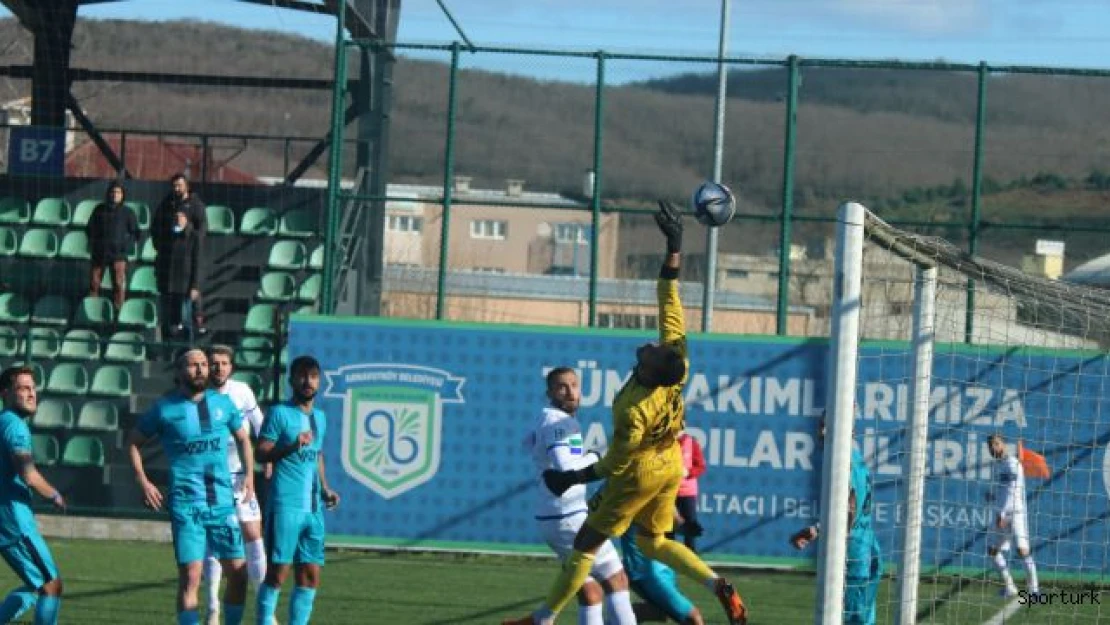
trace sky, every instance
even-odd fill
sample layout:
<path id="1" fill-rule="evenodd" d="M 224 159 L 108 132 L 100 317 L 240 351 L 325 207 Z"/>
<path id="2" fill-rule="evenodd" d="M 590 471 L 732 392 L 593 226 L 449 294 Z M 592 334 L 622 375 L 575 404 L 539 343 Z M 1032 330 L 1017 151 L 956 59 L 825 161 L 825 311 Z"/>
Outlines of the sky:
<path id="1" fill-rule="evenodd" d="M 1110 7 L 1105 0 L 729 0 L 728 56 L 782 59 L 792 54 L 807 57 L 862 59 L 943 60 L 956 62 L 1104 68 L 1110 66 Z M 715 56 L 717 52 L 722 0 L 443 0 L 469 39 L 476 45 L 679 55 Z M 87 5 L 80 10 L 82 19 L 113 18 L 146 20 L 195 19 L 226 23 L 247 28 L 291 32 L 322 41 L 334 40 L 335 18 L 229 0 L 128 0 Z M 398 42 L 448 44 L 461 38 L 435 0 L 402 0 Z M 592 80 L 592 64 L 497 55 L 479 55 L 462 59 L 466 66 L 525 73 L 548 79 Z M 656 70 L 630 63 L 617 78 L 633 79 Z"/>

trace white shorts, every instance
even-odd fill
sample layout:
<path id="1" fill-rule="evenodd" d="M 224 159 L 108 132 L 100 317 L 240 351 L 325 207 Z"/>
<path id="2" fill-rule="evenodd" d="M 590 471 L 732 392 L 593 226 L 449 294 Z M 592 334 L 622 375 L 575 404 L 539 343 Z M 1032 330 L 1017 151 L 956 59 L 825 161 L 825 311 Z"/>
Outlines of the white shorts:
<path id="1" fill-rule="evenodd" d="M 257 498 L 253 492 L 248 500 L 244 498 L 243 486 L 244 474 L 232 474 L 232 478 L 236 508 L 236 513 L 240 523 L 260 522 L 262 518 L 259 504 Z"/>
<path id="2" fill-rule="evenodd" d="M 991 546 L 1000 551 L 1009 551 L 1013 543 L 1019 551 L 1028 552 L 1030 547 L 1027 519 L 1026 513 L 1017 513 L 1010 517 L 1010 523 L 1006 529 L 999 529 L 996 524 L 997 517 L 992 519 L 991 532 L 989 540 Z"/>
<path id="3" fill-rule="evenodd" d="M 538 520 L 541 533 L 545 541 L 561 560 L 565 560 L 572 553 L 574 539 L 588 516 L 587 511 L 582 511 L 563 518 Z M 623 569 L 619 555 L 611 542 L 607 539 L 598 550 L 589 576 L 596 581 L 605 581 Z"/>

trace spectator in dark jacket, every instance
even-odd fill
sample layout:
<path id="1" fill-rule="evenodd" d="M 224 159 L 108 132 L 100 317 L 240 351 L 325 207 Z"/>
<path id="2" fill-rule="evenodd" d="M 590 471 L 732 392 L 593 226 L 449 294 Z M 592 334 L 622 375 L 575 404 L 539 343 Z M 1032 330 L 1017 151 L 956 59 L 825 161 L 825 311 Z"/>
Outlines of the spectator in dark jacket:
<path id="1" fill-rule="evenodd" d="M 164 340 L 176 339 L 191 342 L 195 333 L 194 318 L 192 310 L 195 301 L 199 298 L 201 239 L 184 211 L 178 211 L 175 215 L 168 239 L 163 240 L 155 264 L 155 269 L 161 303 L 162 335 Z"/>
<path id="2" fill-rule="evenodd" d="M 136 245 L 140 235 L 136 216 L 134 212 L 124 205 L 125 191 L 121 183 L 114 181 L 108 184 L 104 201 L 95 207 L 86 226 L 86 234 L 88 239 L 91 259 L 90 268 L 90 295 L 98 297 L 105 268 L 110 268 L 111 272 L 115 307 L 119 310 L 125 299 L 128 255 Z"/>
<path id="3" fill-rule="evenodd" d="M 192 192 L 185 176 L 179 173 L 170 178 L 171 191 L 158 206 L 152 220 L 151 234 L 156 252 L 160 257 L 165 247 L 175 238 L 173 231 L 177 213 L 184 213 L 192 231 L 197 238 L 198 256 L 204 255 L 204 241 L 207 231 L 206 207 L 198 195 Z M 192 326 L 198 334 L 206 334 L 201 296 L 199 292 L 193 301 L 193 313 Z"/>

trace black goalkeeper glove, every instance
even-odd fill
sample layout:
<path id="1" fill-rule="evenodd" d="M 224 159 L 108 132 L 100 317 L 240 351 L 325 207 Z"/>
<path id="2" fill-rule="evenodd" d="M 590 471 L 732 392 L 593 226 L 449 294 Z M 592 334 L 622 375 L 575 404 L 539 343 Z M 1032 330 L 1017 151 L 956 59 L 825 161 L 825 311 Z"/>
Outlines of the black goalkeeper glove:
<path id="1" fill-rule="evenodd" d="M 661 210 L 653 216 L 659 228 L 666 238 L 667 253 L 677 253 L 681 252 L 683 230 L 682 215 L 680 210 L 670 202 L 661 200 L 658 203 Z"/>
<path id="2" fill-rule="evenodd" d="M 545 484 L 552 493 L 557 496 L 561 496 L 571 487 L 578 484 L 582 484 L 598 480 L 600 477 L 596 472 L 593 465 L 583 469 L 564 471 L 558 471 L 550 469 L 544 471 L 542 475 Z"/>

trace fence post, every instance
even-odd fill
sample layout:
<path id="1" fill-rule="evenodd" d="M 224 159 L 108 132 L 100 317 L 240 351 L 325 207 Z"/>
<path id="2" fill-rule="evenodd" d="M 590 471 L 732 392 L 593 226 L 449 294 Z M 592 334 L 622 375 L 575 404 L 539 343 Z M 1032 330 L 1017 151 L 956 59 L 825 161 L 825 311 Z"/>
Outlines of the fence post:
<path id="1" fill-rule="evenodd" d="M 781 335 L 788 335 L 789 280 L 791 260 L 790 251 L 792 224 L 794 181 L 794 169 L 799 77 L 799 58 L 792 54 L 788 60 L 788 89 L 786 107 L 782 196 L 782 210 L 780 224 L 780 238 L 779 271 L 776 325 L 776 334 Z"/>
<path id="2" fill-rule="evenodd" d="M 328 173 L 328 189 L 324 246 L 324 264 L 322 278 L 320 312 L 325 315 L 334 313 L 334 279 L 336 268 L 336 236 L 341 188 L 342 152 L 344 121 L 343 103 L 346 90 L 346 70 L 345 11 L 337 10 L 336 46 L 331 118 L 331 140 Z"/>
<path id="3" fill-rule="evenodd" d="M 985 126 L 987 83 L 989 68 L 985 62 L 981 62 L 978 71 L 978 88 L 975 135 L 974 140 L 971 209 L 970 221 L 968 225 L 968 252 L 973 256 L 977 254 L 981 215 L 981 190 L 983 159 L 983 145 Z M 974 333 L 975 295 L 976 286 L 974 280 L 969 280 L 967 285 L 965 319 L 965 343 L 972 344 Z"/>
<path id="4" fill-rule="evenodd" d="M 443 200 L 436 298 L 436 320 L 443 320 L 445 312 L 445 295 L 448 267 L 450 220 L 453 196 L 455 120 L 457 106 L 456 97 L 460 44 L 456 40 L 452 45 L 448 92 L 446 139 L 444 157 Z"/>
<path id="5" fill-rule="evenodd" d="M 588 311 L 588 327 L 595 327 L 597 322 L 598 285 L 601 206 L 601 190 L 603 135 L 605 57 L 604 51 L 597 51 L 596 55 L 597 61 L 595 99 L 593 162 L 593 179 L 591 203 L 590 271 L 589 278 Z"/>

